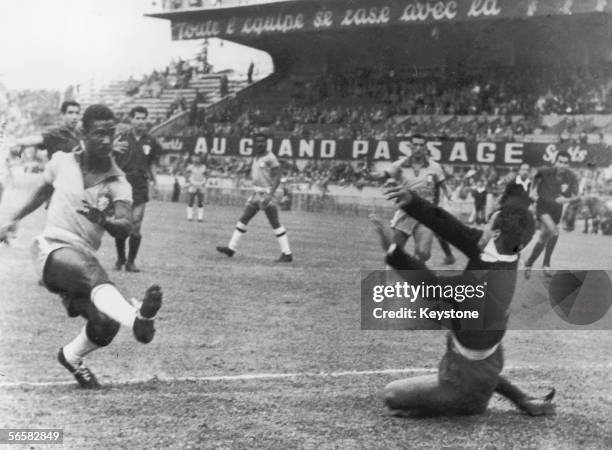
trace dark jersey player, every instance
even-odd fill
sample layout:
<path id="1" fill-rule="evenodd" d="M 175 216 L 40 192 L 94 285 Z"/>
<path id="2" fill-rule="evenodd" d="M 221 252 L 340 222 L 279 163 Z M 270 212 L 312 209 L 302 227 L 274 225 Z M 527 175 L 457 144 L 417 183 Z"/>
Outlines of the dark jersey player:
<path id="1" fill-rule="evenodd" d="M 554 391 L 543 399 L 531 398 L 500 376 L 503 366 L 503 355 L 501 342 L 504 335 L 508 318 L 508 310 L 514 294 L 518 262 L 518 253 L 531 239 L 535 230 L 534 219 L 528 210 L 516 205 L 506 205 L 492 215 L 482 230 L 468 227 L 442 209 L 419 197 L 404 186 L 387 188 L 385 193 L 388 199 L 395 199 L 404 212 L 420 222 L 468 256 L 468 265 L 460 276 L 446 278 L 445 283 L 457 283 L 465 285 L 486 283 L 487 288 L 486 295 L 482 302 L 483 315 L 492 327 L 474 328 L 472 324 L 463 320 L 454 320 L 443 325 L 450 328 L 446 353 L 441 361 L 438 374 L 415 377 L 392 382 L 385 388 L 384 397 L 387 407 L 399 415 L 422 416 L 465 415 L 479 414 L 484 412 L 492 395 L 497 392 L 509 398 L 521 409 L 531 415 L 540 415 L 552 412 L 551 402 Z M 398 271 L 417 270 L 429 285 L 442 281 L 418 259 L 408 254 L 392 241 L 391 235 L 386 233 L 380 221 L 375 219 L 384 247 L 388 246 L 386 263 Z"/>
<path id="2" fill-rule="evenodd" d="M 76 147 L 80 145 L 82 137 L 79 127 L 80 113 L 80 103 L 71 100 L 63 102 L 60 109 L 62 124 L 43 133 L 41 135 L 21 138 L 15 141 L 16 145 L 29 147 L 33 146 L 46 151 L 50 161 L 53 154 L 59 151 L 71 153 Z"/>
<path id="3" fill-rule="evenodd" d="M 569 168 L 570 155 L 566 152 L 560 151 L 556 156 L 554 167 L 540 169 L 534 178 L 532 195 L 536 200 L 536 216 L 540 222 L 540 236 L 532 251 L 531 255 L 525 263 L 525 277 L 529 278 L 531 274 L 531 268 L 544 249 L 545 251 L 543 266 L 545 276 L 551 277 L 550 267 L 552 254 L 558 240 L 559 233 L 558 226 L 561 219 L 564 205 L 579 199 L 578 192 L 578 181 L 576 176 Z"/>
<path id="4" fill-rule="evenodd" d="M 127 272 L 140 272 L 135 264 L 135 260 L 142 240 L 141 227 L 149 197 L 149 183 L 156 185 L 155 169 L 161 150 L 161 146 L 156 139 L 147 132 L 147 122 L 148 110 L 140 105 L 132 109 L 130 113 L 131 123 L 131 129 L 119 136 L 119 142 L 126 142 L 124 149 L 119 151 L 115 148 L 114 158 L 118 165 L 125 173 L 128 181 L 132 187 L 133 194 L 132 217 L 132 229 L 129 239 L 129 247 L 127 259 L 125 252 L 126 238 L 116 238 L 117 259 L 115 265 L 115 270 L 121 270 L 124 265 Z"/>

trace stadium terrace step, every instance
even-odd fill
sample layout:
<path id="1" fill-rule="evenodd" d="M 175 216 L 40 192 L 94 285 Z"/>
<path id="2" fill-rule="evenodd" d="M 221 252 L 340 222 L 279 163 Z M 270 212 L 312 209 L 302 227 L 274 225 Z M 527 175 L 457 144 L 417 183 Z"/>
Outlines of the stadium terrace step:
<path id="1" fill-rule="evenodd" d="M 126 92 L 128 81 L 115 81 L 97 91 L 93 90 L 87 93 L 87 97 L 81 102 L 84 109 L 91 104 L 100 102 L 109 105 L 116 113 L 125 115 L 135 106 L 140 105 L 146 107 L 149 111 L 149 118 L 151 122 L 155 123 L 165 119 L 172 104 L 182 97 L 189 108 L 196 96 L 196 90 L 203 94 L 205 100 L 199 103 L 199 106 L 207 106 L 219 102 L 223 98 L 220 91 L 223 74 L 206 74 L 191 80 L 188 88 L 164 89 L 158 98 L 128 96 Z M 228 95 L 233 95 L 249 85 L 246 80 L 228 79 Z"/>

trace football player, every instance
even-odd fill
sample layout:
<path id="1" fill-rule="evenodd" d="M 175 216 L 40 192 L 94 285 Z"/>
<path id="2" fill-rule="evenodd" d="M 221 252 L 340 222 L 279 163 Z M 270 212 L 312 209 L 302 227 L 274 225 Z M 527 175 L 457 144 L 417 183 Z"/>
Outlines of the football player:
<path id="1" fill-rule="evenodd" d="M 187 218 L 188 222 L 193 220 L 193 208 L 196 198 L 198 205 L 198 222 L 203 222 L 204 216 L 203 201 L 204 189 L 206 181 L 207 166 L 203 163 L 201 155 L 191 155 L 191 164 L 189 164 L 186 170 L 186 180 L 188 187 L 188 195 Z"/>
<path id="2" fill-rule="evenodd" d="M 509 398 L 522 410 L 531 415 L 552 414 L 554 391 L 541 399 L 529 397 L 501 376 L 504 358 L 501 344 L 508 318 L 508 310 L 514 294 L 519 251 L 531 240 L 535 230 L 534 218 L 527 209 L 514 204 L 504 206 L 492 215 L 483 230 L 468 227 L 447 212 L 422 198 L 405 186 L 389 185 L 385 192 L 387 198 L 395 200 L 404 212 L 425 225 L 465 254 L 469 260 L 464 272 L 460 276 L 446 278 L 447 282 L 464 284 L 485 283 L 488 287 L 482 304 L 486 311 L 487 323 L 495 326 L 480 330 L 460 319 L 438 324 L 451 330 L 448 335 L 446 352 L 439 366 L 439 373 L 394 381 L 385 387 L 384 400 L 388 408 L 396 415 L 421 416 L 470 415 L 483 413 L 495 391 Z M 431 283 L 442 281 L 436 274 L 428 270 L 421 260 L 408 254 L 391 239 L 380 220 L 372 218 L 386 252 L 387 264 L 399 271 L 417 271 Z"/>
<path id="3" fill-rule="evenodd" d="M 115 116 L 105 105 L 92 105 L 85 110 L 82 120 L 84 136 L 83 144 L 72 153 L 56 152 L 46 167 L 42 181 L 28 200 L 17 211 L 10 222 L 0 227 L 0 241 L 7 241 L 15 232 L 18 222 L 50 199 L 45 228 L 41 235 L 34 240 L 32 252 L 41 279 L 49 291 L 59 294 L 70 317 L 82 316 L 87 321 L 78 336 L 58 351 L 58 360 L 75 378 L 82 388 L 93 389 L 101 387 L 91 370 L 84 365 L 83 358 L 90 353 L 111 343 L 122 325 L 130 328 L 138 342 L 149 343 L 154 337 L 154 318 L 161 306 L 162 290 L 155 285 L 148 288 L 140 305 L 129 303 L 108 276 L 95 255 L 105 231 L 115 238 L 127 237 L 131 230 L 130 211 L 132 199 L 131 187 L 122 171 L 117 167 L 111 155 L 115 130 Z"/>
<path id="4" fill-rule="evenodd" d="M 579 200 L 577 176 L 569 169 L 570 155 L 564 151 L 558 151 L 553 167 L 540 169 L 534 179 L 531 197 L 536 199 L 536 216 L 539 220 L 541 225 L 539 238 L 525 264 L 524 276 L 528 279 L 531 275 L 531 268 L 541 253 L 545 250 L 543 265 L 544 276 L 552 277 L 552 272 L 550 271 L 551 257 L 558 240 L 559 234 L 558 226 L 560 222 L 564 205 Z"/>
<path id="5" fill-rule="evenodd" d="M 243 213 L 238 222 L 227 246 L 216 246 L 217 251 L 231 257 L 235 254 L 240 239 L 247 231 L 247 225 L 259 211 L 263 210 L 272 228 L 280 246 L 281 254 L 277 262 L 291 263 L 293 259 L 286 230 L 280 223 L 278 208 L 275 201 L 275 195 L 281 181 L 281 174 L 280 165 L 275 155 L 267 149 L 268 136 L 259 130 L 253 138 L 254 151 L 255 155 L 251 170 L 251 177 L 253 181 L 254 192 L 248 200 Z"/>

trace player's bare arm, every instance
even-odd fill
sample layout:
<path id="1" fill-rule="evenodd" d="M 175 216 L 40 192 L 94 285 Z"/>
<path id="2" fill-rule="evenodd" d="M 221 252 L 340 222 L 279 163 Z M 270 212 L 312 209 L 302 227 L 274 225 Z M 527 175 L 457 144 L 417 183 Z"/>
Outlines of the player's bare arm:
<path id="1" fill-rule="evenodd" d="M 281 171 L 280 167 L 272 167 L 270 170 L 270 175 L 272 179 L 272 185 L 270 188 L 270 190 L 261 204 L 265 207 L 270 204 L 275 194 L 275 193 L 279 186 L 281 181 Z"/>
<path id="2" fill-rule="evenodd" d="M 54 190 L 53 186 L 49 183 L 43 182 L 32 194 L 30 198 L 26 202 L 23 206 L 14 216 L 14 221 L 19 221 L 37 209 L 48 200 L 50 199 L 52 195 Z"/>
<path id="3" fill-rule="evenodd" d="M 54 189 L 52 185 L 46 182 L 44 182 L 36 188 L 28 199 L 24 204 L 13 216 L 9 222 L 0 227 L 0 242 L 7 242 L 10 234 L 16 231 L 19 221 L 37 209 L 48 200 L 50 199 Z"/>
<path id="4" fill-rule="evenodd" d="M 38 146 L 42 144 L 44 139 L 42 135 L 33 135 L 31 136 L 26 136 L 18 138 L 11 142 L 12 146 L 17 147 L 31 147 Z"/>

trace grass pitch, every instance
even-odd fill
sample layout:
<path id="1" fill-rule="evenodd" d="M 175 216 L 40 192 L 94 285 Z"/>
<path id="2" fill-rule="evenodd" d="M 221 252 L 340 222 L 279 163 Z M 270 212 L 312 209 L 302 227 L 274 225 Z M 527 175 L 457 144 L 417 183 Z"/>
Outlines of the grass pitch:
<path id="1" fill-rule="evenodd" d="M 205 223 L 186 222 L 184 205 L 152 202 L 148 207 L 139 262 L 143 273 L 110 272 L 114 259 L 113 242 L 107 235 L 99 256 L 115 282 L 128 296 L 140 296 L 149 284 L 159 283 L 166 293 L 154 341 L 146 346 L 136 343 L 128 330 L 122 330 L 110 347 L 94 353 L 87 362 L 106 388 L 97 392 L 79 391 L 69 374 L 54 359 L 59 347 L 74 337 L 84 321 L 67 317 L 59 300 L 37 284 L 28 249 L 32 238 L 41 230 L 45 212 L 40 210 L 24 221 L 12 246 L 0 248 L 0 427 L 5 428 L 63 428 L 65 448 L 406 448 L 612 448 L 611 332 L 510 331 L 505 339 L 507 374 L 522 387 L 535 393 L 557 386 L 557 416 L 533 419 L 519 414 L 506 402 L 495 397 L 484 417 L 410 420 L 386 417 L 379 393 L 385 384 L 399 377 L 434 370 L 444 350 L 444 335 L 439 332 L 368 332 L 360 330 L 360 269 L 382 269 L 382 254 L 366 219 L 295 212 L 281 213 L 282 224 L 288 228 L 295 263 L 280 265 L 273 262 L 281 252 L 263 214 L 255 218 L 233 259 L 216 253 L 214 246 L 225 245 L 241 212 L 241 208 L 206 206 Z M 561 235 L 554 259 L 555 265 L 576 268 L 609 268 L 611 238 L 573 233 Z M 431 265 L 440 267 L 442 256 L 435 244 Z M 23 197 L 23 191 L 12 191 L 7 205 Z M 460 258 L 454 267 L 461 268 L 466 260 Z"/>

